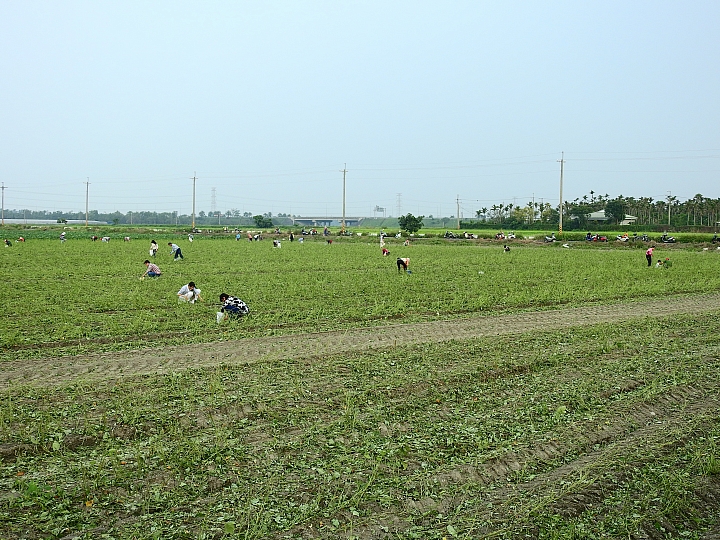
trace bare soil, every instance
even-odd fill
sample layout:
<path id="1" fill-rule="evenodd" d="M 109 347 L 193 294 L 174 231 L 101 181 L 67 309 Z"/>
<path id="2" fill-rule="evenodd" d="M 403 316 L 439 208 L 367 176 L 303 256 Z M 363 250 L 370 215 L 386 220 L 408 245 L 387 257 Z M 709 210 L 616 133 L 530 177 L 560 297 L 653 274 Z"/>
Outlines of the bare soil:
<path id="1" fill-rule="evenodd" d="M 168 373 L 186 369 L 226 364 L 251 363 L 260 359 L 303 358 L 398 346 L 454 340 L 556 330 L 612 322 L 620 322 L 646 317 L 665 317 L 680 314 L 694 314 L 720 310 L 720 292 L 701 295 L 686 295 L 630 301 L 611 305 L 597 305 L 508 314 L 474 315 L 466 318 L 376 327 L 360 327 L 347 330 L 256 338 L 250 337 L 232 341 L 141 349 L 99 354 L 12 361 L 0 364 L 0 388 L 15 384 L 26 384 L 42 386 L 115 379 L 136 375 Z"/>

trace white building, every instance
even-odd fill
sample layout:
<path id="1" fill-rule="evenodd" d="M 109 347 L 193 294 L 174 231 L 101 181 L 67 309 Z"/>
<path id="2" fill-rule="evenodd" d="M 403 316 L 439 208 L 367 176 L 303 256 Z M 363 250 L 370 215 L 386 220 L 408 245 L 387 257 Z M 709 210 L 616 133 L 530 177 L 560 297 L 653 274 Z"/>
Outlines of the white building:
<path id="1" fill-rule="evenodd" d="M 605 209 L 590 213 L 587 218 L 589 222 L 598 222 L 603 223 L 608 220 L 605 214 Z M 620 225 L 633 225 L 637 221 L 637 217 L 632 215 L 626 214 L 622 222 L 620 222 Z"/>

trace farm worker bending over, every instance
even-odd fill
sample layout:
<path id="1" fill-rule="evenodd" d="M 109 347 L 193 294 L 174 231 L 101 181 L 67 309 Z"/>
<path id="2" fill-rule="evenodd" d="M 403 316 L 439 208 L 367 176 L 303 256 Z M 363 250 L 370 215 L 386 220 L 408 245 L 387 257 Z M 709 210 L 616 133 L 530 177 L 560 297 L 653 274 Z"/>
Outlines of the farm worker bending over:
<path id="1" fill-rule="evenodd" d="M 158 245 L 155 240 L 151 240 L 150 248 L 149 252 L 152 257 L 155 257 L 158 250 Z"/>
<path id="2" fill-rule="evenodd" d="M 409 258 L 397 258 L 397 264 L 398 272 L 404 270 L 409 272 Z"/>
<path id="3" fill-rule="evenodd" d="M 200 296 L 201 290 L 197 288 L 193 282 L 189 282 L 180 289 L 177 294 L 179 302 L 184 302 L 195 303 L 196 300 L 203 301 L 202 297 Z"/>
<path id="4" fill-rule="evenodd" d="M 149 277 L 155 277 L 160 276 L 162 272 L 160 270 L 158 266 L 152 263 L 148 260 L 145 260 L 144 263 L 146 265 L 147 269 L 141 278 L 146 275 Z"/>
<path id="5" fill-rule="evenodd" d="M 217 315 L 217 321 L 219 322 L 230 317 L 239 318 L 250 313 L 250 309 L 243 301 L 236 297 L 228 295 L 227 293 L 222 293 L 219 297 L 221 302 L 223 303 L 221 310 Z"/>
<path id="6" fill-rule="evenodd" d="M 167 243 L 169 244 L 167 245 L 171 247 L 171 254 L 174 254 L 174 260 L 180 259 L 184 258 L 182 254 L 181 250 L 179 246 L 171 242 Z"/>
<path id="7" fill-rule="evenodd" d="M 652 247 L 648 248 L 646 252 L 647 266 L 650 267 L 652 263 L 652 258 L 654 247 L 653 245 Z"/>

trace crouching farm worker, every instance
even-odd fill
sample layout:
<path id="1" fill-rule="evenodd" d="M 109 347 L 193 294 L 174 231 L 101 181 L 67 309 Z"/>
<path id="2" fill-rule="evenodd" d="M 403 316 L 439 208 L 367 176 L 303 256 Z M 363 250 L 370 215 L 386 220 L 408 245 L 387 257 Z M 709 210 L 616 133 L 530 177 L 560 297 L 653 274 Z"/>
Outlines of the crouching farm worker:
<path id="1" fill-rule="evenodd" d="M 400 272 L 404 270 L 410 273 L 409 268 L 409 258 L 397 258 L 397 262 L 396 260 L 398 272 Z"/>
<path id="2" fill-rule="evenodd" d="M 202 302 L 203 300 L 200 295 L 201 291 L 200 289 L 196 288 L 195 283 L 191 281 L 180 289 L 177 294 L 179 302 L 186 302 L 193 303 L 197 300 Z"/>
<path id="3" fill-rule="evenodd" d="M 167 245 L 171 247 L 171 254 L 174 254 L 174 260 L 182 259 L 184 258 L 181 249 L 178 245 L 171 242 L 167 243 L 169 244 Z"/>
<path id="4" fill-rule="evenodd" d="M 152 263 L 146 259 L 144 262 L 147 268 L 145 272 L 141 277 L 142 280 L 145 276 L 152 277 L 156 277 L 162 274 L 158 266 Z"/>
<path id="5" fill-rule="evenodd" d="M 250 311 L 248 306 L 243 301 L 236 297 L 228 295 L 227 293 L 223 293 L 218 297 L 222 303 L 221 311 L 217 313 L 217 322 L 220 322 L 225 319 L 232 318 L 238 319 L 245 315 L 249 314 Z"/>

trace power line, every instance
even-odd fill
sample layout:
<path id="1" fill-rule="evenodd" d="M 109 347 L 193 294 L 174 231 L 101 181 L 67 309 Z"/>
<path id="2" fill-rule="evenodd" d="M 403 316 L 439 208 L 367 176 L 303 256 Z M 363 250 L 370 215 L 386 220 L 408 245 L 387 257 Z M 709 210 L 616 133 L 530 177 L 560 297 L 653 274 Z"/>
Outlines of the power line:
<path id="1" fill-rule="evenodd" d="M 89 181 L 89 177 L 87 177 L 87 182 L 85 182 L 86 186 L 86 195 L 85 216 L 85 222 L 86 228 L 88 225 L 88 214 L 89 194 L 89 186 L 90 182 Z"/>
<path id="2" fill-rule="evenodd" d="M 344 168 L 341 172 L 343 173 L 343 187 L 342 210 L 342 214 L 341 233 L 345 233 L 345 228 L 346 194 L 346 173 L 348 172 L 346 168 L 346 164 L 345 163 Z"/>
<path id="3" fill-rule="evenodd" d="M 3 181 L 1 188 L 0 188 L 2 191 L 2 206 L 1 204 L 2 212 L 2 216 L 0 224 L 4 226 L 4 192 L 6 188 Z"/>
<path id="4" fill-rule="evenodd" d="M 192 177 L 193 183 L 193 187 L 192 208 L 192 225 L 191 227 L 194 232 L 195 226 L 195 197 L 196 189 L 195 191 L 196 183 L 196 172 L 194 172 L 194 176 Z"/>

